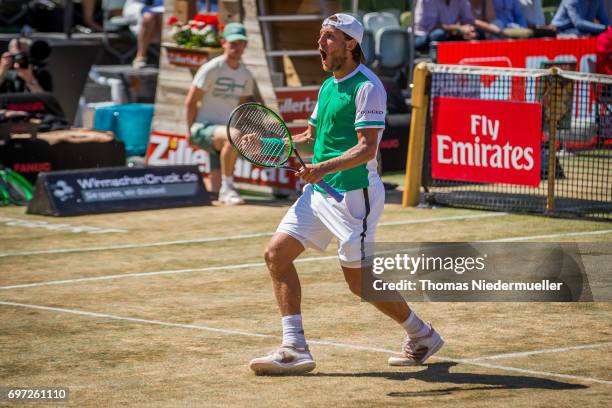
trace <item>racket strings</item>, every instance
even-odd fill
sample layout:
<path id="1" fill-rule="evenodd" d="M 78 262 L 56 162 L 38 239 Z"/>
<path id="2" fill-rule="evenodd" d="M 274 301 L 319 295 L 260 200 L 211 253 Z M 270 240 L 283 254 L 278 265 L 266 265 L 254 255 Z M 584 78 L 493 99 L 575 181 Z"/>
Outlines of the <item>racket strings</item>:
<path id="1" fill-rule="evenodd" d="M 290 144 L 286 129 L 276 116 L 269 112 L 256 106 L 250 105 L 236 111 L 230 121 L 230 137 L 233 143 L 243 156 L 252 161 L 265 166 L 277 166 L 283 164 L 287 159 L 291 151 Z"/>

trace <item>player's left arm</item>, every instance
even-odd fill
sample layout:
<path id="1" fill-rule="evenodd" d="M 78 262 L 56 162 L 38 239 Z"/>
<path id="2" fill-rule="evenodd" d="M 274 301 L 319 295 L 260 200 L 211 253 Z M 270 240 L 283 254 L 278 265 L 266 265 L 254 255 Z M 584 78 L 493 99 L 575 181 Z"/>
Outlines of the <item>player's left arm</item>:
<path id="1" fill-rule="evenodd" d="M 317 164 L 306 164 L 306 167 L 301 169 L 299 174 L 307 183 L 316 183 L 322 179 L 326 174 L 352 168 L 372 160 L 376 155 L 378 144 L 378 134 L 381 128 L 361 128 L 357 130 L 358 143 L 350 149 L 340 156 Z"/>

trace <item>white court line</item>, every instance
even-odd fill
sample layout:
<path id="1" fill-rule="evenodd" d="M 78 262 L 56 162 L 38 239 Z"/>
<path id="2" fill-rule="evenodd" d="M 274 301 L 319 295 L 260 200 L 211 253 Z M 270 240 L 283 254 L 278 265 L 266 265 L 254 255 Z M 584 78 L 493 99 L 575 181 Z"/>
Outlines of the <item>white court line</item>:
<path id="1" fill-rule="evenodd" d="M 166 241 L 138 244 L 127 244 L 89 247 L 71 248 L 43 250 L 0 253 L 0 257 L 25 256 L 48 254 L 58 254 L 67 253 L 90 252 L 127 249 L 181 245 L 203 243 L 222 241 L 247 239 L 259 237 L 272 236 L 274 232 L 257 233 L 220 237 L 212 237 L 186 240 Z M 378 226 L 389 226 L 419 224 L 424 223 L 474 219 L 497 217 L 507 215 L 507 213 L 489 213 L 485 214 L 475 214 L 454 216 L 411 220 L 383 222 L 379 223 Z"/>
<path id="2" fill-rule="evenodd" d="M 459 220 L 478 219 L 485 218 L 498 217 L 508 215 L 508 213 L 502 212 L 496 212 L 494 213 L 463 215 L 434 218 L 414 220 L 381 222 L 377 226 L 386 226 L 403 225 L 423 223 L 434 222 L 446 221 Z"/>
<path id="3" fill-rule="evenodd" d="M 491 360 L 498 359 L 515 358 L 519 358 L 534 355 L 549 353 L 554 353 L 571 351 L 596 348 L 608 346 L 612 345 L 612 342 L 602 342 L 604 343 L 599 343 L 566 347 L 545 349 L 523 352 L 509 353 L 497 354 L 499 355 L 486 356 L 475 358 L 470 358 L 466 360 L 474 361 Z"/>
<path id="4" fill-rule="evenodd" d="M 162 321 L 120 316 L 101 313 L 90 312 L 74 309 L 60 308 L 4 301 L 0 301 L 1 305 L 64 313 L 122 321 L 163 326 L 207 331 L 229 335 L 281 339 L 277 336 L 241 331 L 217 328 L 205 325 L 186 324 L 166 322 Z M 472 359 L 459 359 L 440 356 L 432 356 L 431 358 L 436 360 L 454 362 L 467 365 L 471 365 L 507 371 L 513 371 L 527 374 L 561 378 L 585 382 L 591 382 L 612 385 L 612 381 L 603 380 L 590 377 L 571 375 L 542 371 L 523 369 L 519 368 L 479 362 Z M 365 351 L 389 354 L 397 354 L 395 350 L 322 340 L 309 340 L 310 344 L 335 347 L 345 349 Z"/>
<path id="5" fill-rule="evenodd" d="M 139 277 L 187 273 L 216 271 L 266 266 L 262 261 L 257 263 L 250 263 L 200 268 L 195 268 L 175 270 L 169 270 L 123 274 L 117 274 L 100 276 L 51 281 L 47 281 L 13 285 L 4 286 L 0 286 L 0 290 L 35 287 L 41 286 L 65 284 L 93 281 Z M 336 259 L 336 255 L 330 256 L 322 256 L 302 258 L 295 260 L 296 263 L 305 263 L 314 261 L 318 261 Z M 612 230 L 603 230 L 601 231 L 592 231 L 580 233 L 563 233 L 546 236 L 549 237 L 572 236 L 579 234 L 590 235 L 599 232 L 607 233 L 612 232 Z M 483 242 L 505 242 L 513 238 L 503 238 L 495 241 L 480 241 Z M 525 240 L 531 237 L 517 237 Z M 532 236 L 535 238 L 544 236 Z"/>
<path id="6" fill-rule="evenodd" d="M 492 240 L 487 240 L 482 242 L 504 242 L 521 241 L 539 239 L 558 238 L 565 237 L 578 236 L 601 235 L 608 234 L 612 233 L 612 229 L 608 229 L 606 230 L 585 231 L 579 232 L 573 232 L 544 235 L 523 236 L 519 237 L 511 237 Z"/>
<path id="7" fill-rule="evenodd" d="M 272 236 L 274 233 L 264 232 L 262 233 L 257 233 L 220 237 L 213 237 L 185 240 L 165 241 L 142 244 L 128 244 L 101 246 L 86 247 L 43 250 L 16 252 L 0 253 L 0 257 L 24 256 L 48 254 L 74 253 L 81 252 L 92 252 L 113 250 L 126 249 L 179 245 L 203 243 L 220 241 L 237 240 L 245 239 L 268 236 Z"/>
<path id="8" fill-rule="evenodd" d="M 178 274 L 200 272 L 206 272 L 261 267 L 266 266 L 265 262 L 257 262 L 255 263 L 248 263 L 231 265 L 215 266 L 200 268 L 195 268 L 147 272 L 143 272 L 123 274 L 106 275 L 102 276 L 49 281 L 5 286 L 0 286 L 0 290 L 35 287 L 42 286 L 75 283 L 93 281 L 97 281 L 128 278 L 135 277 L 152 276 Z M 324 256 L 301 258 L 297 259 L 293 262 L 298 263 L 337 259 L 337 255 Z"/>

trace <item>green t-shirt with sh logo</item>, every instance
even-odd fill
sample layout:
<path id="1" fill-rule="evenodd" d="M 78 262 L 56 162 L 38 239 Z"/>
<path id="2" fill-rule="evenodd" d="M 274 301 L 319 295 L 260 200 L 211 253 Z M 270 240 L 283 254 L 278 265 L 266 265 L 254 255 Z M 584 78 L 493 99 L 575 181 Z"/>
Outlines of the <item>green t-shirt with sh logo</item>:
<path id="1" fill-rule="evenodd" d="M 201 66 L 195 75 L 192 84 L 205 92 L 202 102 L 196 117 L 196 122 L 205 123 L 205 122 L 223 125 L 226 124 L 232 111 L 238 104 L 241 97 L 253 96 L 254 90 L 254 78 L 250 71 L 241 63 L 238 69 L 232 69 L 225 63 L 224 56 L 222 55 L 213 59 Z"/>

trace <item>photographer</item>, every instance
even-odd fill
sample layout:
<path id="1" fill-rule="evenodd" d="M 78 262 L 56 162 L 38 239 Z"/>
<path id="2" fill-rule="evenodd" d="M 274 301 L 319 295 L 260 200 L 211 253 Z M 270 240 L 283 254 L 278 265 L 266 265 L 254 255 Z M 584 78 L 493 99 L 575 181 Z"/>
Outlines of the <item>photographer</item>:
<path id="1" fill-rule="evenodd" d="M 28 38 L 18 38 L 10 41 L 8 51 L 3 54 L 0 60 L 0 93 L 27 93 L 52 92 L 52 82 L 50 73 L 44 67 L 43 60 L 47 58 L 50 52 L 49 45 L 42 41 L 38 41 L 34 43 Z"/>

